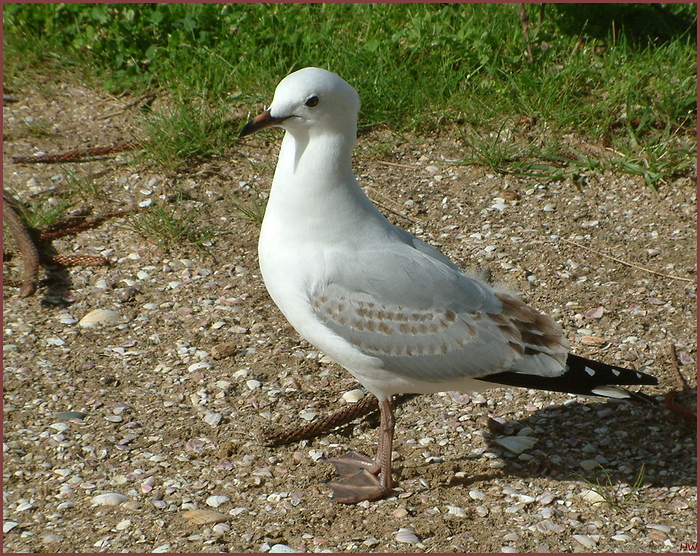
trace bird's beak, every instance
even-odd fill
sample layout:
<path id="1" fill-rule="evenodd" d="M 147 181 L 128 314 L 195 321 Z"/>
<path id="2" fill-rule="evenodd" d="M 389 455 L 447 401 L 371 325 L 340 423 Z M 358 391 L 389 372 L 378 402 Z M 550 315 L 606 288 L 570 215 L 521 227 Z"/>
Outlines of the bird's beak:
<path id="1" fill-rule="evenodd" d="M 269 109 L 263 113 L 247 122 L 240 132 L 239 135 L 239 139 L 254 133 L 260 130 L 270 127 L 279 125 L 288 118 L 284 117 L 272 117 Z"/>

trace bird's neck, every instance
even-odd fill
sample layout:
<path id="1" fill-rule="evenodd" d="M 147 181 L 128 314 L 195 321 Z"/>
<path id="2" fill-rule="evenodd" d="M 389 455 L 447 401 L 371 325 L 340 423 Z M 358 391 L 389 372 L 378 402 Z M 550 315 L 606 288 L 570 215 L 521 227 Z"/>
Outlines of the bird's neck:
<path id="1" fill-rule="evenodd" d="M 314 184 L 327 188 L 330 184 L 339 183 L 347 183 L 353 177 L 352 164 L 352 153 L 355 143 L 354 135 L 327 132 L 317 135 L 310 133 L 306 130 L 295 130 L 294 134 L 287 130 L 282 143 L 275 179 L 284 176 L 283 187 L 296 185 L 304 188 L 306 196 L 314 193 L 309 188 Z"/>

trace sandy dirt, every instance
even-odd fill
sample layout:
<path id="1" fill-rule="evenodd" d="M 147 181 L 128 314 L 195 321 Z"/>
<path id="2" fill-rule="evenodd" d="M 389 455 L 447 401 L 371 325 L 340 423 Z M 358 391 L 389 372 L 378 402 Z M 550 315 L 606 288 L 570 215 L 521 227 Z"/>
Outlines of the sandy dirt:
<path id="1" fill-rule="evenodd" d="M 15 286 L 4 288 L 4 549 L 8 552 L 560 552 L 678 552 L 696 541 L 696 426 L 665 407 L 516 389 L 495 389 L 479 395 L 448 393 L 417 397 L 398 409 L 394 470 L 399 486 L 392 498 L 350 507 L 330 501 L 332 466 L 321 459 L 354 450 L 375 453 L 377 419 L 365 418 L 323 436 L 285 446 L 265 447 L 263 431 L 310 422 L 345 405 L 342 394 L 361 387 L 346 372 L 301 339 L 270 300 L 259 273 L 256 252 L 259 224 L 244 218 L 235 203 L 252 206 L 268 193 L 281 135 L 270 131 L 231 146 L 225 154 L 168 173 L 127 153 L 88 162 L 50 165 L 13 164 L 11 157 L 108 145 L 138 136 L 137 109 L 120 110 L 132 99 L 117 99 L 56 77 L 10 92 L 17 101 L 4 106 L 4 182 L 26 203 L 60 198 L 76 179 L 100 184 L 66 212 L 94 216 L 146 204 L 172 212 L 180 191 L 180 211 L 197 210 L 196 227 L 222 233 L 200 248 L 181 241 L 167 249 L 134 231 L 129 217 L 113 218 L 98 227 L 51 243 L 56 252 L 107 256 L 110 266 L 42 270 L 39 292 L 21 299 Z M 576 354 L 644 370 L 658 377 L 661 384 L 643 390 L 660 398 L 681 387 L 671 362 L 671 349 L 693 392 L 677 398 L 693 411 L 696 382 L 696 176 L 678 176 L 654 194 L 639 177 L 608 173 L 551 183 L 455 164 L 466 152 L 453 129 L 426 137 L 399 136 L 381 130 L 360 134 L 354 162 L 359 181 L 388 218 L 442 250 L 464 269 L 481 269 L 560 322 Z M 518 456 L 496 442 L 519 433 L 537 442 Z M 116 321 L 83 328 L 79 321 L 95 308 L 115 311 Z M 4 266 L 5 279 L 18 279 L 21 265 L 13 240 L 5 234 L 5 249 L 15 254 Z M 580 151 L 605 156 L 604 148 L 568 135 L 562 140 Z M 527 131 L 513 124 L 512 140 L 527 140 Z M 231 344 L 228 357 L 212 357 L 221 344 Z M 82 418 L 65 421 L 68 411 L 83 413 Z"/>

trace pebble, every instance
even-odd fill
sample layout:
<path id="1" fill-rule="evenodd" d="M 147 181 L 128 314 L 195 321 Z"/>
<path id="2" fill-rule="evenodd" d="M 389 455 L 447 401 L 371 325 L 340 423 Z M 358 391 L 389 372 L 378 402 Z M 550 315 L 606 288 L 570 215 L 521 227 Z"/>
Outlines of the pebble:
<path id="1" fill-rule="evenodd" d="M 255 390 L 261 386 L 261 382 L 257 380 L 251 379 L 246 382 L 247 387 L 251 390 Z"/>
<path id="2" fill-rule="evenodd" d="M 347 403 L 355 403 L 363 399 L 365 395 L 363 389 L 355 389 L 347 392 L 343 394 L 342 399 Z"/>
<path id="3" fill-rule="evenodd" d="M 520 552 L 517 548 L 507 545 L 501 547 L 501 552 L 504 553 L 518 553 Z"/>
<path id="4" fill-rule="evenodd" d="M 495 440 L 496 443 L 516 455 L 518 455 L 534 447 L 537 441 L 535 438 L 524 436 L 513 436 L 509 437 L 505 437 Z"/>
<path id="5" fill-rule="evenodd" d="M 582 491 L 581 496 L 584 500 L 593 504 L 597 504 L 600 503 L 605 502 L 605 498 L 599 494 L 599 493 L 589 489 L 585 489 L 587 490 Z"/>
<path id="6" fill-rule="evenodd" d="M 605 339 L 596 337 L 594 336 L 586 335 L 581 337 L 581 344 L 589 346 L 602 346 L 608 343 Z"/>
<path id="7" fill-rule="evenodd" d="M 218 523 L 212 527 L 212 531 L 217 535 L 222 535 L 226 533 L 231 530 L 231 528 L 230 524 L 226 523 Z"/>
<path id="8" fill-rule="evenodd" d="M 49 534 L 42 536 L 41 539 L 42 543 L 47 544 L 49 544 L 55 542 L 61 542 L 63 539 L 63 537 L 54 533 L 49 533 Z"/>
<path id="9" fill-rule="evenodd" d="M 126 501 L 127 497 L 125 495 L 118 493 L 105 493 L 96 496 L 92 498 L 93 505 L 100 505 L 115 506 L 120 504 Z"/>
<path id="10" fill-rule="evenodd" d="M 170 543 L 166 543 L 162 545 L 160 545 L 152 550 L 152 553 L 165 553 L 170 552 L 171 547 Z"/>
<path id="11" fill-rule="evenodd" d="M 70 315 L 71 314 L 64 313 L 59 316 L 59 322 L 63 324 L 74 324 L 78 322 L 79 321 Z"/>
<path id="12" fill-rule="evenodd" d="M 595 460 L 582 460 L 579 464 L 581 468 L 582 468 L 587 471 L 591 471 L 595 469 L 600 467 L 600 464 Z"/>
<path id="13" fill-rule="evenodd" d="M 489 510 L 486 506 L 480 505 L 475 508 L 476 512 L 479 517 L 485 517 L 489 514 Z"/>
<path id="14" fill-rule="evenodd" d="M 18 512 L 26 511 L 34 508 L 35 506 L 34 504 L 27 502 L 21 502 L 17 507 L 15 511 Z"/>
<path id="15" fill-rule="evenodd" d="M 447 505 L 448 510 L 448 514 L 453 515 L 459 517 L 469 517 L 462 507 Z"/>
<path id="16" fill-rule="evenodd" d="M 225 495 L 212 495 L 206 499 L 206 504 L 212 507 L 217 508 L 221 505 L 229 501 L 229 497 Z"/>
<path id="17" fill-rule="evenodd" d="M 591 536 L 587 535 L 573 535 L 574 539 L 586 548 L 590 549 L 595 547 L 597 543 Z"/>
<path id="18" fill-rule="evenodd" d="M 57 418 L 61 421 L 68 421 L 72 419 L 84 419 L 87 414 L 82 412 L 72 411 L 68 411 L 66 412 L 61 412 L 57 414 Z"/>
<path id="19" fill-rule="evenodd" d="M 70 428 L 69 424 L 65 422 L 61 422 L 57 423 L 54 423 L 48 426 L 59 432 L 64 432 Z"/>
<path id="20" fill-rule="evenodd" d="M 122 531 L 130 527 L 131 523 L 131 520 L 127 519 L 120 521 L 115 527 L 118 531 Z"/>
<path id="21" fill-rule="evenodd" d="M 10 521 L 4 521 L 3 526 L 3 532 L 6 533 L 10 532 L 13 529 L 19 525 L 19 523 L 18 522 Z"/>
<path id="22" fill-rule="evenodd" d="M 406 517 L 408 515 L 408 511 L 403 506 L 396 509 L 391 512 L 392 517 L 399 519 Z"/>
<path id="23" fill-rule="evenodd" d="M 407 528 L 400 528 L 395 536 L 395 540 L 400 543 L 422 545 L 420 540 L 413 531 Z"/>
<path id="24" fill-rule="evenodd" d="M 269 553 L 298 553 L 299 551 L 287 545 L 283 544 L 275 544 L 269 549 Z"/>
<path id="25" fill-rule="evenodd" d="M 483 500 L 485 496 L 483 492 L 482 492 L 477 489 L 471 489 L 468 494 L 474 500 Z"/>
<path id="26" fill-rule="evenodd" d="M 83 327 L 93 327 L 99 324 L 118 324 L 120 316 L 112 310 L 100 309 L 96 309 L 87 314 L 79 321 L 79 325 Z"/>
<path id="27" fill-rule="evenodd" d="M 625 534 L 616 534 L 611 537 L 611 539 L 622 542 L 624 542 L 632 540 L 632 536 Z"/>
<path id="28" fill-rule="evenodd" d="M 312 421 L 317 415 L 317 413 L 312 411 L 310 412 L 305 412 L 300 415 L 301 418 L 308 421 Z"/>
<path id="29" fill-rule="evenodd" d="M 650 529 L 654 529 L 666 533 L 670 533 L 671 531 L 671 527 L 666 525 L 656 524 L 649 524 L 645 526 Z"/>
<path id="30" fill-rule="evenodd" d="M 189 521 L 191 525 L 203 525 L 213 523 L 221 523 L 229 520 L 229 516 L 220 512 L 204 509 L 189 510 L 183 514 L 183 517 Z"/>
<path id="31" fill-rule="evenodd" d="M 205 362 L 198 362 L 193 364 L 188 367 L 188 372 L 193 372 L 208 369 L 212 367 L 213 366 L 209 363 Z"/>
<path id="32" fill-rule="evenodd" d="M 223 417 L 222 413 L 214 412 L 207 412 L 204 417 L 204 421 L 208 424 L 212 426 L 218 426 L 221 422 Z"/>
<path id="33" fill-rule="evenodd" d="M 234 343 L 222 343 L 216 345 L 212 347 L 210 353 L 213 358 L 217 360 L 229 357 L 234 354 L 237 350 L 237 345 Z"/>

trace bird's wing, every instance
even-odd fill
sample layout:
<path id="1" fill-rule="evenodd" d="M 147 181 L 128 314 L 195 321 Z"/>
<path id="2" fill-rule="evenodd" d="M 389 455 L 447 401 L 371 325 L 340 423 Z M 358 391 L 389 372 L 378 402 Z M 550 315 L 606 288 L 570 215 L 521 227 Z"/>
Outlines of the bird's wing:
<path id="1" fill-rule="evenodd" d="M 544 376 L 557 376 L 563 372 L 568 345 L 560 327 L 552 318 L 536 311 L 517 298 L 470 277 L 410 244 L 395 244 L 385 250 L 360 250 L 350 254 L 338 250 L 326 254 L 326 279 L 310 289 L 309 300 L 318 319 L 364 354 L 379 358 L 386 369 L 413 379 L 437 382 L 473 378 L 509 370 Z"/>

